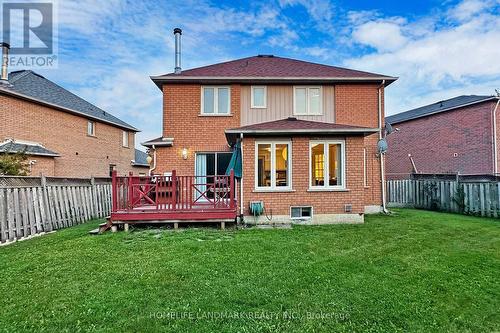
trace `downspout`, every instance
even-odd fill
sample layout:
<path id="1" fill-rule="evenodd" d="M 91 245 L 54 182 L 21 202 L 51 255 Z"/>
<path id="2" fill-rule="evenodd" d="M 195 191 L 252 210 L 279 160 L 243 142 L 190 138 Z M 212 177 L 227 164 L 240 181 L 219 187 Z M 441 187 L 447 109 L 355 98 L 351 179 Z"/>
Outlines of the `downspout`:
<path id="1" fill-rule="evenodd" d="M 381 182 L 382 204 L 382 209 L 383 213 L 388 213 L 386 207 L 386 203 L 385 180 L 385 173 L 384 158 L 384 154 L 380 154 L 380 162 Z M 385 85 L 385 80 L 382 80 L 382 82 L 378 89 L 378 109 L 379 131 L 379 140 L 383 139 L 383 135 L 382 130 L 383 132 L 382 107 L 382 95 L 381 90 Z"/>
<path id="2" fill-rule="evenodd" d="M 495 107 L 493 110 L 492 117 L 492 132 L 493 152 L 493 171 L 496 176 L 498 172 L 497 149 L 497 133 L 496 116 L 496 112 L 500 103 L 500 97 L 499 97 Z"/>
<path id="3" fill-rule="evenodd" d="M 243 179 L 244 175 L 243 174 L 243 164 L 244 166 L 243 159 L 243 150 L 244 152 L 243 145 L 243 133 L 240 133 L 240 142 L 242 169 L 240 181 L 240 220 L 242 223 L 243 219 L 244 212 L 243 203 L 244 203 L 243 198 Z"/>
<path id="4" fill-rule="evenodd" d="M 149 172 L 149 176 L 153 175 L 152 174 L 152 171 L 156 169 L 156 152 L 155 145 L 152 145 L 153 153 L 153 165 L 154 166 L 150 167 Z"/>

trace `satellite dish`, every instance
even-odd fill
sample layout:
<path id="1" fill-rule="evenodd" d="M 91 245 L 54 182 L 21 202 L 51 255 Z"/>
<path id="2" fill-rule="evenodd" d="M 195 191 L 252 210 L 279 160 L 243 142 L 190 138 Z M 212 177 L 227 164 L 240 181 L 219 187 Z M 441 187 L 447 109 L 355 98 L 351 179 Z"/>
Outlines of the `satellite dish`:
<path id="1" fill-rule="evenodd" d="M 385 123 L 385 131 L 386 135 L 387 135 L 391 134 L 394 130 L 391 124 L 389 123 Z"/>
<path id="2" fill-rule="evenodd" d="M 384 154 L 386 153 L 388 149 L 388 145 L 386 139 L 384 138 L 382 139 L 380 139 L 377 144 L 377 149 L 379 154 Z"/>

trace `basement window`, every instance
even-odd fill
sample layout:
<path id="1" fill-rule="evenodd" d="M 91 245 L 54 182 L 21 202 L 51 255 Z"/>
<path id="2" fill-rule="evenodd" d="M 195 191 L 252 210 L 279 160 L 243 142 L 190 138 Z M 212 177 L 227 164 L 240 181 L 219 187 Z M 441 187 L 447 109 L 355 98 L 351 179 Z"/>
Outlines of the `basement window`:
<path id="1" fill-rule="evenodd" d="M 290 215 L 291 219 L 308 219 L 312 218 L 312 207 L 310 206 L 297 206 L 293 207 L 293 205 L 290 209 Z"/>

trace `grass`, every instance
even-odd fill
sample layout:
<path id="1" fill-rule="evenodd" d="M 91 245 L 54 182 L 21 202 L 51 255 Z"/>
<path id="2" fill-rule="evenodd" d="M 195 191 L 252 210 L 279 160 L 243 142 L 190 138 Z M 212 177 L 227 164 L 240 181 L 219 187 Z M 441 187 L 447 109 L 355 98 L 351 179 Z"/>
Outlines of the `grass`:
<path id="1" fill-rule="evenodd" d="M 395 216 L 368 216 L 364 225 L 302 226 L 287 230 L 237 230 L 193 229 L 176 232 L 165 230 L 145 230 L 93 236 L 87 234 L 99 221 L 71 228 L 49 235 L 0 248 L 0 332 L 77 332 L 142 332 L 155 331 L 190 332 L 489 332 L 500 330 L 500 222 L 490 219 L 412 210 L 396 210 Z"/>

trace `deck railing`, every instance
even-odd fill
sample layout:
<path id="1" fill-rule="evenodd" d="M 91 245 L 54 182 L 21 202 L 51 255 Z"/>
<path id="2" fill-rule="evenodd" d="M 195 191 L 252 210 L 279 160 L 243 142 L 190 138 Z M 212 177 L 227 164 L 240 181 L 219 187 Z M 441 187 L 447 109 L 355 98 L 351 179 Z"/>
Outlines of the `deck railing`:
<path id="1" fill-rule="evenodd" d="M 166 212 L 221 210 L 236 210 L 235 181 L 233 170 L 229 175 L 193 176 L 178 176 L 175 170 L 168 176 L 136 176 L 132 174 L 125 176 L 118 176 L 114 171 L 112 177 L 112 212 L 153 212 L 157 211 Z"/>

